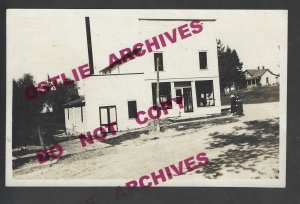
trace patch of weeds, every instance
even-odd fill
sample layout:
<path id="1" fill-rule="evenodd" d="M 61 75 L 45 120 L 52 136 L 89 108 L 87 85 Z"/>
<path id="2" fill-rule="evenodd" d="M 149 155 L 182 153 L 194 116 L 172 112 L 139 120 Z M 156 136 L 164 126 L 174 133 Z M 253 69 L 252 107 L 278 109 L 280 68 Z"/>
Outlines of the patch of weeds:
<path id="1" fill-rule="evenodd" d="M 195 173 L 199 173 L 198 174 L 203 172 L 199 170 L 196 170 Z"/>
<path id="2" fill-rule="evenodd" d="M 224 174 L 221 174 L 223 173 L 218 172 L 214 174 L 213 177 L 216 178 Z"/>

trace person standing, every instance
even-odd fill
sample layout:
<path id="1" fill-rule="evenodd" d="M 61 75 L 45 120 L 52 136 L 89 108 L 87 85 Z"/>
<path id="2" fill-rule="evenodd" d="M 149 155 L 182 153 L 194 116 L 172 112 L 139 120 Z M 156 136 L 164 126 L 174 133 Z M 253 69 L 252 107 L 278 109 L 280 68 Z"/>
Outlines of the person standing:
<path id="1" fill-rule="evenodd" d="M 237 106 L 237 99 L 235 95 L 232 95 L 230 96 L 231 100 L 231 114 L 235 115 L 237 111 L 236 112 Z"/>

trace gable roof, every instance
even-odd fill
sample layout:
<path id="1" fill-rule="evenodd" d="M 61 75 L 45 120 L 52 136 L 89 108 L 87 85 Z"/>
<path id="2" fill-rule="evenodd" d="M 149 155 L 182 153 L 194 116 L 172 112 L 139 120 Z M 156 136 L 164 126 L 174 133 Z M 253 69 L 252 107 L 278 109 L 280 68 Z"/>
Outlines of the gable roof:
<path id="1" fill-rule="evenodd" d="M 141 46 L 140 48 L 137 48 L 123 56 L 119 59 L 117 60 L 121 63 L 117 63 L 117 61 L 114 62 L 98 72 L 101 73 L 105 73 L 103 74 L 111 73 L 111 71 L 115 69 L 120 66 L 120 65 L 125 63 L 127 62 L 127 58 L 130 57 L 134 57 L 135 59 L 135 56 L 134 56 L 136 52 L 140 52 L 142 50 Z"/>
<path id="2" fill-rule="evenodd" d="M 255 69 L 248 69 L 244 71 L 247 72 L 251 77 L 247 79 L 255 79 L 259 78 L 264 75 L 267 71 L 273 75 L 278 76 L 280 75 L 275 74 L 268 69 L 259 69 L 261 70 Z"/>

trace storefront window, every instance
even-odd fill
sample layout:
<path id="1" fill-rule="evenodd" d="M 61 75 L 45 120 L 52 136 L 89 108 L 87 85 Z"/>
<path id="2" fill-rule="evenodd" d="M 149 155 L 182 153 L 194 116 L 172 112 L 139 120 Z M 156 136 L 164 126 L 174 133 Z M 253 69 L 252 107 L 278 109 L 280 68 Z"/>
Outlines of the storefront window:
<path id="1" fill-rule="evenodd" d="M 162 82 L 160 83 L 159 84 L 159 103 L 162 104 L 162 108 L 171 109 L 172 109 L 172 104 L 171 87 L 171 83 L 169 82 Z M 156 83 L 152 83 L 152 88 L 153 104 L 155 107 L 156 103 Z"/>
<path id="2" fill-rule="evenodd" d="M 214 106 L 215 106 L 214 92 L 213 87 L 213 81 L 211 80 L 207 80 L 203 81 L 196 81 L 195 83 L 196 87 L 197 103 L 197 107 Z"/>

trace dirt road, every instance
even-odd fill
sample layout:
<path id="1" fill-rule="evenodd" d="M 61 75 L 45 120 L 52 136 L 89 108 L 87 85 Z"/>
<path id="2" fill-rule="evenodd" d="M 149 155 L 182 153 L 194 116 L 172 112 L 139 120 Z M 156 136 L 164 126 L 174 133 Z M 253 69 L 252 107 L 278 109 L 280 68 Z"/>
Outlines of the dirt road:
<path id="1" fill-rule="evenodd" d="M 248 104 L 244 106 L 245 116 L 241 117 L 228 117 L 221 120 L 216 120 L 212 119 L 211 123 L 202 124 L 201 122 L 186 122 L 170 127 L 166 131 L 159 134 L 140 134 L 134 139 L 118 142 L 118 140 L 108 139 L 103 143 L 97 142 L 87 147 L 83 148 L 78 140 L 65 141 L 61 144 L 64 149 L 64 157 L 41 166 L 38 162 L 32 162 L 14 170 L 14 177 L 20 179 L 136 179 L 153 171 L 157 171 L 161 168 L 202 152 L 206 153 L 210 161 L 208 166 L 186 173 L 179 177 L 175 177 L 171 182 L 175 182 L 174 179 L 215 178 L 238 178 L 261 179 L 278 178 L 279 172 L 278 162 L 279 144 L 279 102 L 274 103 L 254 104 Z"/>

